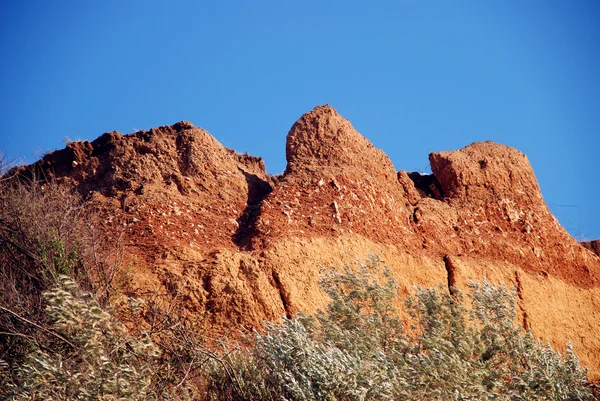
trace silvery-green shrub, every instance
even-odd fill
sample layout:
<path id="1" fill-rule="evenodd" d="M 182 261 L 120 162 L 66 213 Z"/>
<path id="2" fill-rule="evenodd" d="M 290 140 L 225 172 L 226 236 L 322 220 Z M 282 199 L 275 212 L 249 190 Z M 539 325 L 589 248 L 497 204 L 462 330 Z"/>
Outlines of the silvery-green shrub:
<path id="1" fill-rule="evenodd" d="M 149 338 L 128 336 L 124 326 L 99 306 L 91 295 L 81 292 L 75 282 L 69 276 L 60 276 L 56 284 L 43 294 L 47 304 L 46 313 L 51 324 L 47 330 L 50 340 L 44 344 L 33 346 L 23 365 L 17 368 L 18 386 L 13 390 L 12 400 L 148 400 L 147 391 L 151 384 L 153 370 L 151 361 L 158 356 L 158 349 Z"/>
<path id="2" fill-rule="evenodd" d="M 326 310 L 310 317 L 301 314 L 277 324 L 267 322 L 265 332 L 254 332 L 254 343 L 249 351 L 238 351 L 228 354 L 226 368 L 222 364 L 212 363 L 208 378 L 206 399 L 223 400 L 452 400 L 593 400 L 586 374 L 569 343 L 565 354 L 560 354 L 514 325 L 516 315 L 515 295 L 503 286 L 494 286 L 486 281 L 470 284 L 470 303 L 465 302 L 461 293 L 455 289 L 450 294 L 447 288 L 419 289 L 405 302 L 414 324 L 404 331 L 393 304 L 397 300 L 397 285 L 386 269 L 379 268 L 377 259 L 373 258 L 354 271 L 350 269 L 324 271 L 320 286 L 333 299 Z"/>

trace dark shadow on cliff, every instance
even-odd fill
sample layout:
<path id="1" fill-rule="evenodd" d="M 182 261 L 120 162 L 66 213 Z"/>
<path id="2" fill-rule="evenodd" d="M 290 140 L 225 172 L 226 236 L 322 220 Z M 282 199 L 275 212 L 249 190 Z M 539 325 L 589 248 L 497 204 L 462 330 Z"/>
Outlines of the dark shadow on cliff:
<path id="1" fill-rule="evenodd" d="M 232 237 L 233 242 L 242 249 L 246 250 L 250 249 L 251 240 L 255 233 L 257 220 L 260 215 L 263 200 L 272 192 L 272 186 L 266 181 L 253 174 L 248 173 L 242 169 L 240 169 L 245 178 L 248 185 L 248 198 L 246 207 L 237 221 L 239 225 L 237 231 Z"/>

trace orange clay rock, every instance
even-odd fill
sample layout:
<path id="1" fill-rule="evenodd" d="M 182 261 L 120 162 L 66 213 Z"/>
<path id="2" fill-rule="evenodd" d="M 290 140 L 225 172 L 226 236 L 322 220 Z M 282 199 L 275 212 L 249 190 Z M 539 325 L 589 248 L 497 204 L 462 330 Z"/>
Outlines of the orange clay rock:
<path id="1" fill-rule="evenodd" d="M 233 333 L 235 327 L 259 328 L 264 320 L 275 320 L 302 311 L 310 313 L 326 306 L 328 299 L 318 286 L 319 266 L 338 268 L 374 253 L 380 256 L 399 283 L 400 296 L 410 294 L 416 284 L 424 287 L 453 286 L 465 290 L 470 279 L 503 284 L 516 288 L 519 317 L 517 323 L 562 350 L 570 339 L 578 356 L 590 370 L 590 378 L 600 378 L 600 257 L 571 238 L 548 210 L 526 156 L 512 148 L 490 142 L 475 143 L 457 151 L 430 154 L 432 175 L 396 171 L 389 158 L 360 134 L 330 106 L 320 106 L 302 116 L 289 131 L 286 148 L 288 165 L 282 177 L 268 177 L 261 159 L 228 150 L 205 131 L 186 122 L 127 135 L 107 133 L 92 142 L 70 143 L 67 148 L 47 155 L 36 164 L 16 170 L 23 175 L 35 174 L 77 189 L 84 199 L 90 223 L 108 235 L 121 234 L 133 280 L 129 292 L 137 296 L 148 294 L 184 299 L 188 313 L 205 315 L 211 331 Z"/>
<path id="2" fill-rule="evenodd" d="M 263 247 L 282 238 L 308 238 L 316 236 L 336 236 L 346 234 L 356 234 L 378 242 L 415 246 L 417 241 L 410 227 L 410 211 L 408 207 L 408 198 L 404 190 L 398 183 L 394 167 L 389 158 L 355 130 L 350 123 L 329 106 L 320 106 L 303 115 L 294 125 L 288 134 L 286 148 L 287 168 L 274 190 L 263 203 L 261 213 L 257 223 L 257 236 L 253 242 L 253 247 Z"/>
<path id="3" fill-rule="evenodd" d="M 548 208 L 543 199 L 533 171 L 525 155 L 515 149 L 490 142 L 472 144 L 459 151 L 434 153 L 430 154 L 431 168 L 440 185 L 443 196 L 442 201 L 450 206 L 457 212 L 457 223 L 453 228 L 446 224 L 445 240 L 441 242 L 441 248 L 450 253 L 462 253 L 475 254 L 511 262 L 526 270 L 538 273 L 545 272 L 582 287 L 591 288 L 600 285 L 600 271 L 597 259 L 584 250 L 559 224 Z M 423 207 L 422 214 L 427 215 L 429 210 Z"/>

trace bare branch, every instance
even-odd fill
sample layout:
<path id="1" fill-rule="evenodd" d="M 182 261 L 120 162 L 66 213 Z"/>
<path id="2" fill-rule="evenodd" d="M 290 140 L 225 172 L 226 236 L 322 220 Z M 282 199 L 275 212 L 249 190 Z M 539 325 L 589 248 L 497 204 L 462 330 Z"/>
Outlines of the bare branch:
<path id="1" fill-rule="evenodd" d="M 0 306 L 0 311 L 6 312 L 15 317 L 23 322 L 35 327 L 40 330 L 57 338 L 71 346 L 71 347 L 75 349 L 78 347 L 71 342 L 59 334 L 55 332 L 37 324 L 23 317 L 7 308 Z"/>

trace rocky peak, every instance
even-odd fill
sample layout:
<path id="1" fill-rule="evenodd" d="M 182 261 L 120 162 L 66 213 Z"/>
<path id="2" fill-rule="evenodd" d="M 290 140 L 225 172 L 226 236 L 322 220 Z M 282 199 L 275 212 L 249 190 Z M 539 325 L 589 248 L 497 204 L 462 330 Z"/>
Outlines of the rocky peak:
<path id="1" fill-rule="evenodd" d="M 357 132 L 349 121 L 338 114 L 336 110 L 328 105 L 322 105 L 303 115 L 292 127 L 287 136 L 286 147 L 287 166 L 285 175 L 290 175 L 297 172 L 301 174 L 314 170 L 335 172 L 336 169 L 342 169 L 348 174 L 369 175 L 377 179 L 389 180 L 394 179 L 396 172 L 392 163 L 385 153 L 375 147 L 363 136 Z"/>
<path id="2" fill-rule="evenodd" d="M 276 238 L 295 236 L 300 237 L 349 233 L 360 233 L 370 238 L 376 238 L 403 243 L 413 240 L 410 235 L 406 195 L 403 188 L 399 185 L 394 167 L 388 156 L 355 130 L 351 123 L 329 105 L 322 105 L 301 116 L 288 133 L 286 148 L 287 167 L 281 180 L 264 202 L 257 225 L 260 241 L 271 242 Z"/>
<path id="3" fill-rule="evenodd" d="M 453 199 L 474 202 L 487 199 L 491 197 L 538 203 L 543 202 L 539 188 L 532 168 L 526 156 L 514 148 L 488 141 L 488 142 L 476 142 L 458 151 L 436 152 L 430 154 L 431 168 L 435 176 L 440 183 L 445 196 Z"/>

